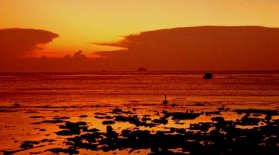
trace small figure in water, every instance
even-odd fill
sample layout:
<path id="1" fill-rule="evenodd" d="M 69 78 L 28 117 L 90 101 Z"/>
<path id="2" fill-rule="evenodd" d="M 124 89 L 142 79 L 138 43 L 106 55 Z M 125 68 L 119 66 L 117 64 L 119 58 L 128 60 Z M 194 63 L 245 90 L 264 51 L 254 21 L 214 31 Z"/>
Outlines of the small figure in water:
<path id="1" fill-rule="evenodd" d="M 168 102 L 168 101 L 166 97 L 166 93 L 165 95 L 165 99 L 163 100 L 163 104 L 167 104 Z"/>

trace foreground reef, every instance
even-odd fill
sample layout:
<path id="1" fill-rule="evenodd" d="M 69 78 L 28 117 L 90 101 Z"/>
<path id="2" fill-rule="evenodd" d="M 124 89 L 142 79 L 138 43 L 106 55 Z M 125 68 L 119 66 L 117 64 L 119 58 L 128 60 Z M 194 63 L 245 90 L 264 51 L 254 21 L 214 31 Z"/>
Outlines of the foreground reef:
<path id="1" fill-rule="evenodd" d="M 58 126 L 60 130 L 54 132 L 54 134 L 62 138 L 64 147 L 59 147 L 49 148 L 39 153 L 52 153 L 79 154 L 84 150 L 96 152 L 97 151 L 107 152 L 112 151 L 116 152 L 122 150 L 128 150 L 127 153 L 134 153 L 140 150 L 149 150 L 150 155 L 164 154 L 177 155 L 183 154 L 198 155 L 212 154 L 217 155 L 245 155 L 249 154 L 258 155 L 279 155 L 279 127 L 278 110 L 239 109 L 231 111 L 237 115 L 241 116 L 240 119 L 232 120 L 226 120 L 220 113 L 228 112 L 228 109 L 222 107 L 213 112 L 199 112 L 189 111 L 183 112 L 153 111 L 155 115 L 141 115 L 137 114 L 135 109 L 126 111 L 119 108 L 115 108 L 105 113 L 97 112 L 93 115 L 96 119 L 101 120 L 105 130 L 90 127 L 87 121 L 69 121 L 67 117 L 56 117 L 51 120 L 45 120 L 36 123 L 49 123 Z M 53 139 L 45 139 L 38 141 L 27 140 L 22 142 L 19 150 L 12 150 L 2 151 L 6 154 L 11 154 L 30 149 L 41 147 L 47 142 L 56 141 Z M 203 122 L 191 123 L 187 128 L 182 126 L 174 127 L 167 127 L 170 121 L 180 124 L 184 121 L 194 120 L 202 115 L 211 116 L 211 120 L 207 122 Z M 112 126 L 119 123 L 127 123 L 133 126 L 133 128 L 115 129 Z M 79 115 L 80 118 L 92 117 L 93 116 Z M 41 128 L 40 131 L 45 132 Z"/>

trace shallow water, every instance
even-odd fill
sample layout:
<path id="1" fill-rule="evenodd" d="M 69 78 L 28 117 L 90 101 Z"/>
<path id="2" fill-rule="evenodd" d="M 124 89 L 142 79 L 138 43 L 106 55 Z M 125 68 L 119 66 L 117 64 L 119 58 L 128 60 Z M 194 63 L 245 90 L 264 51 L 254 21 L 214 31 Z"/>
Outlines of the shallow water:
<path id="1" fill-rule="evenodd" d="M 256 72 L 252 73 L 242 72 L 235 73 L 231 72 L 221 73 L 214 73 L 214 78 L 210 80 L 206 80 L 202 79 L 202 73 L 176 72 L 98 72 L 89 74 L 35 73 L 0 73 L 0 153 L 4 151 L 13 151 L 18 150 L 17 154 L 27 154 L 32 153 L 47 154 L 51 153 L 46 149 L 55 148 L 65 148 L 66 137 L 55 134 L 62 129 L 58 127 L 66 122 L 65 121 L 77 122 L 82 121 L 86 122 L 89 128 L 96 128 L 105 133 L 107 125 L 103 124 L 103 121 L 115 120 L 116 115 L 111 113 L 114 108 L 118 107 L 124 110 L 132 112 L 131 116 L 138 115 L 140 120 L 146 115 L 150 115 L 150 119 L 158 119 L 163 116 L 162 111 L 175 112 L 180 112 L 193 111 L 202 114 L 195 119 L 183 120 L 169 118 L 167 124 L 158 124 L 154 127 L 140 126 L 127 122 L 117 122 L 112 125 L 113 129 L 118 132 L 128 129 L 132 131 L 139 130 L 147 130 L 153 133 L 160 131 L 168 131 L 172 128 L 183 128 L 188 130 L 191 124 L 195 124 L 203 122 L 212 122 L 211 118 L 217 116 L 222 116 L 227 121 L 231 120 L 236 122 L 242 118 L 245 114 L 238 114 L 233 110 L 238 109 L 261 109 L 278 110 L 279 102 L 279 73 L 273 73 Z M 105 154 L 128 154 L 132 149 L 108 151 L 109 152 L 101 151 L 96 152 L 84 149 L 79 149 L 80 153 L 90 154 L 94 153 Z M 24 150 L 20 150 L 20 146 L 25 140 L 40 141 L 35 147 Z M 150 149 L 139 149 L 130 153 L 133 154 L 146 154 L 150 153 Z M 237 125 L 238 128 L 252 128 L 261 126 L 260 122 L 258 125 Z M 50 120 L 56 120 L 55 117 L 70 117 L 60 122 L 47 122 Z M 163 95 L 167 94 L 169 105 L 162 105 Z M 98 118 L 96 113 L 102 113 L 113 118 Z M 215 113 L 219 107 L 225 107 L 229 109 L 219 113 Z M 263 119 L 265 115 L 254 116 Z M 279 119 L 275 114 L 273 120 Z M 44 139 L 47 139 L 51 141 L 42 142 Z M 207 114 L 206 112 L 213 112 L 213 114 Z M 124 113 L 123 116 L 130 116 Z M 20 105 L 13 105 L 16 103 Z"/>

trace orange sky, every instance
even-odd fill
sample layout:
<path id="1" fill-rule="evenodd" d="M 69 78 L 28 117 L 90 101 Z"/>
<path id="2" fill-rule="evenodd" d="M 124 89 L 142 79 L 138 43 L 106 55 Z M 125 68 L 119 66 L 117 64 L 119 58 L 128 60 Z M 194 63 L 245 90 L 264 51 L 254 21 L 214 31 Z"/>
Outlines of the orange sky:
<path id="1" fill-rule="evenodd" d="M 23 28 L 31 28 L 47 30 L 59 34 L 60 37 L 55 39 L 50 43 L 44 47 L 44 51 L 39 55 L 65 55 L 65 53 L 72 53 L 78 50 L 82 50 L 88 55 L 94 51 L 107 50 L 111 48 L 94 45 L 93 42 L 109 42 L 119 40 L 124 36 L 148 30 L 152 30 L 166 28 L 206 25 L 259 25 L 273 27 L 279 27 L 279 0 L 210 0 L 106 0 L 15 0 L 1 0 L 0 11 L 0 28 L 12 28 L 16 27 Z"/>

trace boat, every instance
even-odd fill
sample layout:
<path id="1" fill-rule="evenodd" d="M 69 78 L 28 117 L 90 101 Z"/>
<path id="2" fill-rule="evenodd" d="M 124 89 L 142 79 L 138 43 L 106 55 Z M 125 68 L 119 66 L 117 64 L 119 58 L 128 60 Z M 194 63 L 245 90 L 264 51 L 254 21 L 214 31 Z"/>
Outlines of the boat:
<path id="1" fill-rule="evenodd" d="M 212 79 L 213 78 L 213 74 L 209 72 L 206 72 L 205 74 L 204 72 L 203 79 Z"/>

